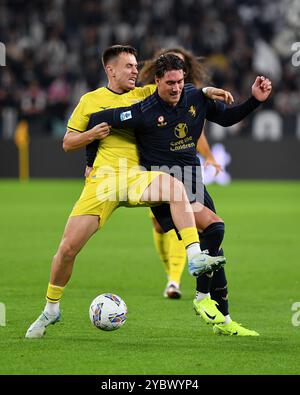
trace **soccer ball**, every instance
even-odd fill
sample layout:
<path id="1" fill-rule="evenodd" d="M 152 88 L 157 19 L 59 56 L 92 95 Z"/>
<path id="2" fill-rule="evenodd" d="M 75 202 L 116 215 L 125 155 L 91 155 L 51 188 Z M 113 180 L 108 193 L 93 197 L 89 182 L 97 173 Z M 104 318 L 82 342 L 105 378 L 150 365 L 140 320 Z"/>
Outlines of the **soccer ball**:
<path id="1" fill-rule="evenodd" d="M 92 323 L 96 328 L 107 331 L 111 331 L 119 329 L 125 322 L 127 318 L 127 307 L 125 303 L 122 298 L 117 295 L 110 293 L 105 293 L 96 297 L 92 302 L 89 309 L 89 313 L 90 319 Z"/>

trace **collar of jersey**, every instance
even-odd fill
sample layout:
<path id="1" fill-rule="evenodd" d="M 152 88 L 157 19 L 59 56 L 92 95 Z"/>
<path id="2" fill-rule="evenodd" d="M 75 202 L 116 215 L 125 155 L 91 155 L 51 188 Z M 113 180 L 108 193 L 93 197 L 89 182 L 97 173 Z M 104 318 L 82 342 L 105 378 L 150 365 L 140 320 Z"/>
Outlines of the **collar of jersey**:
<path id="1" fill-rule="evenodd" d="M 106 85 L 106 89 L 110 91 L 112 93 L 118 95 L 122 95 L 129 92 L 129 91 L 121 93 L 116 92 L 111 89 L 107 86 Z"/>
<path id="2" fill-rule="evenodd" d="M 154 94 L 159 102 L 167 112 L 170 112 L 178 108 L 183 108 L 187 106 L 187 99 L 185 91 L 185 89 L 183 89 L 180 100 L 179 101 L 176 105 L 177 106 L 172 106 L 167 103 L 161 98 L 156 90 Z"/>

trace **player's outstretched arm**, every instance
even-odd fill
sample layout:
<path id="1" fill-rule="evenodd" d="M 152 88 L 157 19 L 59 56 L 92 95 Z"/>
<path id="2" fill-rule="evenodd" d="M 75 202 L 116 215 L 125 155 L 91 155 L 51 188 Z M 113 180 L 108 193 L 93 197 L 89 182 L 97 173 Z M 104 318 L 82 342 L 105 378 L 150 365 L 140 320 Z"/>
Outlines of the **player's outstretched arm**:
<path id="1" fill-rule="evenodd" d="M 246 101 L 242 104 L 230 107 L 226 106 L 223 102 L 208 100 L 207 104 L 207 108 L 206 119 L 213 122 L 220 124 L 222 126 L 227 127 L 235 124 L 239 122 L 252 112 L 268 98 L 271 92 L 272 87 L 271 85 L 271 81 L 264 77 L 260 76 L 261 77 L 257 77 L 252 87 L 252 96 Z"/>

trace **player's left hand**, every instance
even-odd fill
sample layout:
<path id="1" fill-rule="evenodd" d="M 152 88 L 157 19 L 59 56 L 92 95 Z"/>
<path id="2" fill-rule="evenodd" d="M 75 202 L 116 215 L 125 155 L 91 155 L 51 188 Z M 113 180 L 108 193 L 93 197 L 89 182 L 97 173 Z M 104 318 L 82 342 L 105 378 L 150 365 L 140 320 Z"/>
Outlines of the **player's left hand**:
<path id="1" fill-rule="evenodd" d="M 228 91 L 223 90 L 223 89 L 212 87 L 206 87 L 205 90 L 205 96 L 209 98 L 209 99 L 216 100 L 224 101 L 227 104 L 233 104 L 234 100 L 232 94 Z"/>
<path id="2" fill-rule="evenodd" d="M 205 162 L 204 163 L 204 168 L 206 168 L 211 165 L 212 166 L 215 168 L 215 176 L 216 176 L 223 170 L 221 165 L 217 162 L 216 162 L 215 158 L 211 157 L 212 158 L 206 158 Z"/>
<path id="3" fill-rule="evenodd" d="M 252 95 L 258 100 L 262 102 L 264 102 L 268 98 L 270 94 L 272 89 L 272 85 L 271 81 L 267 78 L 263 76 L 257 76 L 255 81 L 253 85 L 252 86 Z"/>

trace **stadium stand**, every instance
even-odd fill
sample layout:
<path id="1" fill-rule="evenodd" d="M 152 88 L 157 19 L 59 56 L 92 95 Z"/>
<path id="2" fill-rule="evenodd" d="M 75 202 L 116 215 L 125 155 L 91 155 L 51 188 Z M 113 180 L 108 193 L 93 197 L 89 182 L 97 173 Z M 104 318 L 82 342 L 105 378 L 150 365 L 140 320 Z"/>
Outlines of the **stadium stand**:
<path id="1" fill-rule="evenodd" d="M 248 96 L 249 84 L 255 73 L 266 74 L 273 80 L 275 94 L 269 104 L 284 117 L 294 113 L 300 108 L 300 77 L 299 68 L 293 66 L 291 60 L 292 54 L 291 43 L 300 41 L 300 3 L 292 0 L 257 1 L 241 0 L 218 1 L 214 0 L 108 0 L 57 0 L 47 1 L 3 0 L 0 5 L 0 41 L 6 45 L 6 67 L 1 67 L 0 84 L 0 108 L 1 118 L 0 135 L 10 138 L 16 120 L 22 116 L 29 120 L 31 136 L 43 134 L 60 137 L 64 133 L 66 120 L 71 109 L 85 91 L 93 89 L 104 83 L 105 77 L 100 66 L 100 53 L 103 48 L 114 43 L 129 43 L 138 48 L 140 59 L 148 59 L 158 48 L 180 45 L 204 57 L 212 73 L 213 82 L 233 92 L 237 101 Z"/>

